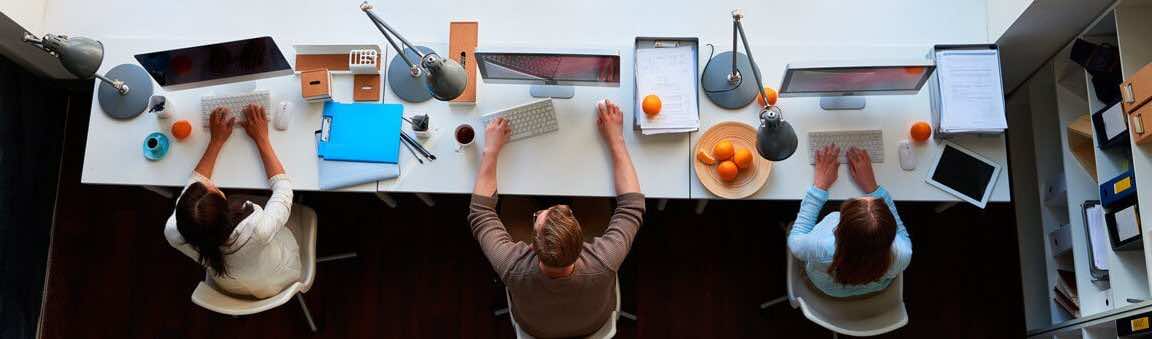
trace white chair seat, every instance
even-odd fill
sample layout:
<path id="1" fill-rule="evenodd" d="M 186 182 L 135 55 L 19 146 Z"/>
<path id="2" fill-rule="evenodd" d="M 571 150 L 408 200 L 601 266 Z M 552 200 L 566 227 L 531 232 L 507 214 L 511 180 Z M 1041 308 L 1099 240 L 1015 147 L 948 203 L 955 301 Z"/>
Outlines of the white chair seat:
<path id="1" fill-rule="evenodd" d="M 850 298 L 846 299 L 831 297 L 814 288 L 807 282 L 803 280 L 808 278 L 803 274 L 804 263 L 793 257 L 787 250 L 788 272 L 787 282 L 789 301 L 794 308 L 800 308 L 806 318 L 828 329 L 841 334 L 863 337 L 877 335 L 890 332 L 907 324 L 908 316 L 903 299 L 903 273 L 899 274 L 885 290 L 877 294 L 861 298 Z"/>

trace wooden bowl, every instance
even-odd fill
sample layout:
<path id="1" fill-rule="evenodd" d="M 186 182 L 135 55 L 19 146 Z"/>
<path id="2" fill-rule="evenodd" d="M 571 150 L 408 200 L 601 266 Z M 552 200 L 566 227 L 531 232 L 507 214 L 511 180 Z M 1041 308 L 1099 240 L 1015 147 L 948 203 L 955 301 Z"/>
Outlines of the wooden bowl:
<path id="1" fill-rule="evenodd" d="M 728 199 L 741 199 L 753 195 L 763 187 L 771 173 L 773 162 L 759 156 L 756 150 L 756 131 L 753 127 L 743 123 L 730 121 L 716 124 L 704 133 L 693 149 L 692 158 L 697 178 L 712 193 L 720 197 Z M 703 150 L 710 153 L 716 143 L 725 140 L 730 141 L 734 146 L 748 149 L 753 155 L 753 166 L 747 169 L 742 169 L 734 181 L 722 181 L 716 171 L 716 165 L 707 165 L 695 159 L 696 150 Z"/>

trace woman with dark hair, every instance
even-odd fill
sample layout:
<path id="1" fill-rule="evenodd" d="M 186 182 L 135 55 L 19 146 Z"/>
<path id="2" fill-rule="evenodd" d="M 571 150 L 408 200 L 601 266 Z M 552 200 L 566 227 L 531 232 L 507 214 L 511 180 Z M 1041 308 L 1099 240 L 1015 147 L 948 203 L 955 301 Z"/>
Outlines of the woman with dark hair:
<path id="1" fill-rule="evenodd" d="M 244 109 L 245 121 L 242 125 L 257 147 L 273 193 L 264 206 L 245 200 L 230 200 L 211 180 L 217 157 L 230 135 L 235 121 L 226 108 L 217 108 L 210 116 L 210 141 L 187 186 L 178 199 L 173 215 L 168 219 L 164 233 L 170 244 L 206 268 L 217 287 L 230 294 L 263 298 L 273 296 L 300 279 L 301 271 L 298 245 L 290 229 L 286 226 L 290 218 L 293 192 L 288 178 L 269 141 L 266 113 L 263 107 L 250 105 Z"/>
<path id="2" fill-rule="evenodd" d="M 891 281 L 909 265 L 912 252 L 910 238 L 887 191 L 877 184 L 867 152 L 851 147 L 846 154 L 850 174 L 859 188 L 869 194 L 845 201 L 838 212 L 831 213 L 817 223 L 819 213 L 828 198 L 828 190 L 838 177 L 840 148 L 832 145 L 818 151 L 816 157 L 814 183 L 805 196 L 796 220 L 787 237 L 788 246 L 793 256 L 804 263 L 805 274 L 814 287 L 832 297 L 850 297 L 877 293 L 887 288 Z"/>

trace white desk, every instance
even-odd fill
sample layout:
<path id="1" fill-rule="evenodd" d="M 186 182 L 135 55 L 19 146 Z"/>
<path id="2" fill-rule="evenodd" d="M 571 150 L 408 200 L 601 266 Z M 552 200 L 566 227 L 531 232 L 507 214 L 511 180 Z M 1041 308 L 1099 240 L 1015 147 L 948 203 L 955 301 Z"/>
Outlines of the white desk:
<path id="1" fill-rule="evenodd" d="M 378 14 L 412 41 L 446 41 L 450 19 L 479 19 L 481 44 L 517 43 L 541 47 L 593 46 L 619 49 L 625 57 L 621 88 L 579 88 L 575 100 L 559 101 L 562 133 L 510 144 L 500 163 L 501 192 L 525 194 L 605 195 L 612 189 L 607 159 L 594 128 L 590 103 L 602 97 L 619 99 L 623 107 L 632 107 L 631 44 L 635 36 L 695 36 L 726 51 L 731 40 L 730 9 L 742 7 L 747 15 L 745 26 L 768 83 L 774 83 L 787 60 L 830 58 L 851 59 L 880 51 L 903 57 L 922 55 L 932 43 L 986 43 L 987 21 L 984 1 L 937 0 L 926 11 L 922 1 L 882 0 L 865 2 L 777 1 L 751 3 L 732 0 L 670 2 L 653 0 L 626 2 L 599 0 L 547 4 L 526 0 L 487 2 L 455 0 L 431 3 L 376 3 Z M 180 40 L 224 41 L 260 35 L 272 35 L 291 58 L 290 44 L 313 42 L 384 42 L 358 7 L 359 1 L 317 1 L 291 0 L 271 3 L 212 0 L 192 4 L 135 0 L 108 2 L 60 0 L 47 3 L 44 27 L 47 32 L 87 36 L 103 40 L 108 48 L 104 70 L 127 60 L 140 49 L 114 43 L 127 37 L 169 42 Z M 146 115 L 127 122 L 109 121 L 94 103 L 83 177 L 85 183 L 149 185 L 180 185 L 207 141 L 196 139 L 177 145 L 166 160 L 150 164 L 137 153 L 145 133 L 160 127 Z M 408 171 L 402 179 L 381 182 L 378 188 L 385 191 L 416 192 L 469 192 L 475 172 L 475 155 L 453 155 L 450 131 L 458 122 L 475 120 L 480 114 L 529 100 L 524 86 L 480 84 L 480 104 L 474 108 L 460 108 L 437 102 L 407 105 L 406 112 L 430 113 L 443 134 L 429 143 L 440 158 L 437 165 Z M 699 136 L 641 137 L 629 133 L 628 140 L 645 192 L 654 197 L 709 198 L 690 172 L 691 142 Z M 890 158 L 895 159 L 896 131 L 917 113 L 927 118 L 927 96 L 870 99 L 866 118 L 824 119 L 812 99 L 783 99 L 786 116 L 803 136 L 807 130 L 837 128 L 856 119 L 884 118 Z M 316 188 L 314 150 L 310 134 L 320 109 L 314 108 L 285 132 L 273 131 L 273 142 L 300 189 Z M 238 130 L 223 153 L 216 173 L 222 185 L 231 187 L 264 187 L 263 174 L 249 141 Z M 798 199 L 812 177 L 803 152 L 778 165 L 767 186 L 756 197 L 768 199 Z M 880 179 L 899 200 L 953 200 L 913 175 L 902 174 L 893 160 L 878 169 Z M 721 111 L 701 96 L 702 129 L 724 119 L 755 123 L 753 111 Z M 296 83 L 279 78 L 234 86 L 273 89 L 274 101 L 297 97 Z M 177 102 L 180 117 L 195 117 L 198 94 L 184 90 Z M 996 159 L 1002 159 L 1003 141 L 995 141 L 979 147 L 960 142 Z M 146 21 L 148 15 L 156 15 L 156 23 L 109 24 L 104 18 Z M 846 181 L 833 190 L 833 198 L 854 194 Z M 789 49 L 798 42 L 819 42 L 823 47 Z M 1007 200 L 1007 186 L 997 189 L 995 200 Z M 882 46 L 894 44 L 915 47 L 890 51 Z M 370 183 L 351 190 L 374 190 Z M 386 86 L 386 101 L 396 101 Z M 204 130 L 196 128 L 195 134 L 205 138 Z M 843 47 L 867 45 L 873 49 Z"/>

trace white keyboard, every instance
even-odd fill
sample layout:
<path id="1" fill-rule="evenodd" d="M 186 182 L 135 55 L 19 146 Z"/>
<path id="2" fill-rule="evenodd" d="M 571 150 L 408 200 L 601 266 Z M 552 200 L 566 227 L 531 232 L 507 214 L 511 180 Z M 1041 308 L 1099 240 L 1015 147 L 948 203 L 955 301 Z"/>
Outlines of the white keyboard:
<path id="1" fill-rule="evenodd" d="M 518 106 L 483 115 L 481 118 L 485 125 L 491 120 L 497 117 L 502 117 L 508 121 L 511 132 L 510 141 L 513 141 L 548 133 L 558 131 L 558 123 L 552 99 L 548 98 L 532 102 Z"/>
<path id="2" fill-rule="evenodd" d="M 236 123 L 239 124 L 245 120 L 243 110 L 247 105 L 252 104 L 265 107 L 266 113 L 266 119 L 271 119 L 270 93 L 267 91 L 259 90 L 248 93 L 232 95 L 222 95 L 204 96 L 201 98 L 202 118 L 202 126 L 208 129 L 210 122 L 210 116 L 213 110 L 218 107 L 224 107 L 228 108 L 231 115 L 236 118 Z"/>
<path id="3" fill-rule="evenodd" d="M 809 158 L 810 164 L 815 164 L 816 160 L 816 152 L 825 146 L 831 144 L 837 145 L 842 149 L 839 158 L 840 163 L 847 163 L 846 152 L 850 146 L 865 150 L 869 155 L 871 162 L 876 163 L 880 163 L 884 162 L 884 148 L 882 130 L 841 130 L 839 131 L 828 131 L 808 132 Z"/>

